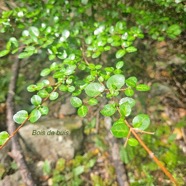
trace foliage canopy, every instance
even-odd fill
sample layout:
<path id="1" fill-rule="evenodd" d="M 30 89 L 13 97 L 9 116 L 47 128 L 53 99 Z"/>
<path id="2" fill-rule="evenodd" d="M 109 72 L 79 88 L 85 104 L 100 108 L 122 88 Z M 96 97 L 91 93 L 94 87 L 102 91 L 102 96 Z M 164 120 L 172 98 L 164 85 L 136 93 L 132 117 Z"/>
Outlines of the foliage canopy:
<path id="1" fill-rule="evenodd" d="M 104 116 L 113 116 L 117 118 L 112 125 L 111 132 L 116 138 L 130 137 L 130 130 L 124 120 L 131 115 L 135 102 L 134 96 L 136 91 L 149 91 L 150 87 L 146 84 L 140 83 L 134 75 L 128 77 L 124 74 L 123 67 L 125 66 L 124 57 L 138 50 L 135 43 L 139 40 L 148 37 L 161 41 L 166 38 L 175 39 L 185 28 L 186 24 L 185 20 L 186 4 L 181 0 L 172 0 L 166 1 L 160 0 L 126 1 L 120 0 L 113 3 L 113 0 L 95 1 L 82 0 L 80 1 L 63 1 L 49 0 L 47 1 L 19 0 L 20 6 L 8 11 L 3 11 L 0 20 L 0 32 L 8 35 L 5 48 L 0 53 L 0 57 L 4 57 L 8 55 L 16 55 L 20 60 L 23 59 L 33 60 L 42 56 L 49 65 L 40 72 L 40 79 L 38 83 L 29 85 L 26 89 L 34 94 L 30 101 L 34 108 L 29 115 L 25 110 L 18 111 L 13 118 L 16 123 L 21 124 L 28 120 L 33 124 L 43 115 L 48 115 L 49 107 L 42 105 L 47 99 L 54 101 L 60 96 L 65 93 L 70 93 L 71 97 L 70 101 L 73 107 L 77 108 L 77 114 L 81 117 L 85 117 L 88 113 L 90 106 L 101 104 L 103 97 L 106 97 L 107 103 L 103 105 L 100 113 Z M 149 127 L 150 123 L 150 119 L 148 115 L 144 114 L 139 114 L 132 119 L 132 124 L 135 129 L 143 131 Z M 1 145 L 11 137 L 5 132 L 0 132 Z M 128 145 L 133 146 L 138 145 L 138 141 L 133 138 L 128 138 Z M 47 78 L 48 76 L 52 76 L 55 82 L 51 85 Z"/>

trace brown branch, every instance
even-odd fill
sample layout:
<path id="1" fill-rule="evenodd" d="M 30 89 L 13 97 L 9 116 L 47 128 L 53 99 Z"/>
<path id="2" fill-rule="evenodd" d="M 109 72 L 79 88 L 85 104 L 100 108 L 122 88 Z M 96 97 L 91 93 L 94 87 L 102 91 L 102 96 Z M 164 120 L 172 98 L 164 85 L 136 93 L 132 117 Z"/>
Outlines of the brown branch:
<path id="1" fill-rule="evenodd" d="M 0 150 L 4 147 L 5 147 L 8 142 L 15 136 L 23 125 L 25 125 L 25 123 L 29 120 L 30 116 L 29 114 L 28 118 L 26 118 L 24 122 L 17 128 L 14 128 L 16 129 L 12 132 L 11 133 L 11 134 L 8 138 L 3 145 L 0 146 Z M 49 99 L 49 95 L 44 99 L 42 100 L 42 104 L 48 100 Z M 55 91 L 56 91 L 56 89 L 62 84 L 58 84 L 53 90 L 51 93 Z M 12 116 L 13 118 L 13 115 Z"/>
<path id="2" fill-rule="evenodd" d="M 16 86 L 17 77 L 18 77 L 20 61 L 18 60 L 14 62 L 14 63 L 12 66 L 12 74 L 9 85 L 8 94 L 6 102 L 7 114 L 7 120 L 8 132 L 14 136 L 14 137 L 12 140 L 12 145 L 11 143 L 12 148 L 11 153 L 12 156 L 15 160 L 19 168 L 22 178 L 24 182 L 27 186 L 34 186 L 36 185 L 28 168 L 23 154 L 22 153 L 21 144 L 20 146 L 19 140 L 17 135 L 15 135 L 17 132 L 22 126 L 26 121 L 19 127 L 16 130 L 16 126 L 12 118 L 13 118 L 14 108 L 14 97 Z"/>
<path id="3" fill-rule="evenodd" d="M 125 121 L 126 125 L 128 126 L 132 133 L 141 145 L 147 152 L 149 155 L 155 162 L 159 167 L 172 182 L 173 183 L 177 186 L 178 186 L 178 184 L 172 175 L 164 166 L 154 154 L 146 145 L 139 136 L 136 132 L 127 121 L 126 119 Z"/>

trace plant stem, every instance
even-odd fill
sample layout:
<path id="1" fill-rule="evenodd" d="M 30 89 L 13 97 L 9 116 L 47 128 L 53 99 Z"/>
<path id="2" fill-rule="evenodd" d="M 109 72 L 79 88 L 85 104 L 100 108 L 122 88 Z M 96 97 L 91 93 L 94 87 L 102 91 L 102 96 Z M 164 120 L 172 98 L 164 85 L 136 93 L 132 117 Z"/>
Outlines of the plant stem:
<path id="1" fill-rule="evenodd" d="M 177 186 L 178 186 L 178 184 L 172 175 L 164 166 L 154 154 L 146 145 L 136 132 L 127 121 L 126 119 L 125 121 L 126 125 L 130 128 L 131 132 L 135 137 L 144 149 L 147 151 L 149 155 L 159 167 L 172 182 L 173 183 Z"/>

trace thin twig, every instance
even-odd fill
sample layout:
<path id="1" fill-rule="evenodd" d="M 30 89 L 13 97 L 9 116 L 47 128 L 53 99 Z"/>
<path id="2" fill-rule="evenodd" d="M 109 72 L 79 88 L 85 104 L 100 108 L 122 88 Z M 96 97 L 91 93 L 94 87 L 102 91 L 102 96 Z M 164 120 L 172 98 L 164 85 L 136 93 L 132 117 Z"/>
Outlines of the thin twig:
<path id="1" fill-rule="evenodd" d="M 28 118 L 25 119 L 21 125 L 17 128 L 14 129 L 16 130 L 9 132 L 11 134 L 7 140 L 6 139 L 5 143 L 0 146 L 0 150 L 4 147 L 5 147 L 8 142 L 15 136 L 20 129 L 20 128 L 24 127 L 22 126 L 26 124 L 25 123 L 29 120 L 30 116 L 29 114 Z M 43 98 L 42 104 L 48 100 L 49 98 L 49 94 L 48 97 L 47 96 L 44 100 Z M 56 91 L 56 89 L 62 84 L 58 84 L 53 90 L 51 93 L 55 91 Z M 12 116 L 13 118 L 13 115 Z"/>
<path id="2" fill-rule="evenodd" d="M 124 144 L 124 147 L 128 146 L 127 145 L 128 140 L 131 134 L 131 129 L 129 129 L 129 132 L 127 136 L 126 140 Z"/>
<path id="3" fill-rule="evenodd" d="M 125 122 L 127 126 L 128 126 L 132 133 L 141 145 L 148 153 L 149 155 L 155 162 L 159 167 L 172 182 L 173 183 L 177 186 L 178 186 L 178 184 L 172 175 L 163 165 L 159 160 L 154 154 L 146 145 L 138 135 L 136 132 L 127 121 L 126 119 Z"/>

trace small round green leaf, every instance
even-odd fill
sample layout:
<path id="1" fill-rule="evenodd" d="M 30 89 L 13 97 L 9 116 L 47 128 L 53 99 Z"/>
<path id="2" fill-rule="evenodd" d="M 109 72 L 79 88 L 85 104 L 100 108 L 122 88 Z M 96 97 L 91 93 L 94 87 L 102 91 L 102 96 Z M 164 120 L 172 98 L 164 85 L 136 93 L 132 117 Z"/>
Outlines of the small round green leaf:
<path id="1" fill-rule="evenodd" d="M 70 35 L 70 31 L 69 30 L 65 30 L 61 33 L 63 34 L 61 35 L 67 39 Z"/>
<path id="2" fill-rule="evenodd" d="M 49 94 L 45 89 L 41 89 L 43 90 L 40 90 L 37 94 L 42 98 L 46 98 Z"/>
<path id="3" fill-rule="evenodd" d="M 33 26 L 32 25 L 29 29 L 29 32 L 31 36 L 35 36 L 38 37 L 40 33 L 38 28 Z"/>
<path id="4" fill-rule="evenodd" d="M 98 83 L 90 83 L 90 84 L 86 86 L 85 91 L 85 92 L 88 96 L 93 97 L 97 96 L 102 92 L 103 92 L 105 88 L 102 84 Z"/>
<path id="5" fill-rule="evenodd" d="M 124 91 L 125 95 L 130 97 L 134 95 L 134 93 L 133 89 L 131 89 L 130 87 L 128 88 Z"/>
<path id="6" fill-rule="evenodd" d="M 140 84 L 136 86 L 136 90 L 139 91 L 149 91 L 150 89 L 150 87 L 148 85 L 144 84 Z"/>
<path id="7" fill-rule="evenodd" d="M 44 83 L 44 86 L 46 86 L 50 84 L 49 80 L 45 79 L 41 81 L 43 82 L 41 83 Z"/>
<path id="8" fill-rule="evenodd" d="M 19 45 L 19 44 L 16 38 L 14 37 L 12 37 L 8 40 L 16 47 L 20 46 Z"/>
<path id="9" fill-rule="evenodd" d="M 9 137 L 9 136 L 8 132 L 4 131 L 0 132 L 0 145 L 3 145 Z"/>
<path id="10" fill-rule="evenodd" d="M 116 67 L 117 69 L 121 69 L 124 65 L 124 62 L 122 61 L 120 61 L 116 63 Z"/>
<path id="11" fill-rule="evenodd" d="M 60 91 L 64 92 L 68 90 L 68 87 L 65 85 L 60 85 L 59 88 Z"/>
<path id="12" fill-rule="evenodd" d="M 127 48 L 126 47 L 126 51 L 129 53 L 136 52 L 137 50 L 138 49 L 132 46 L 131 46 Z"/>
<path id="13" fill-rule="evenodd" d="M 80 107 L 79 107 L 77 112 L 80 117 L 85 117 L 87 115 L 88 111 L 88 110 L 87 106 L 83 105 Z"/>
<path id="14" fill-rule="evenodd" d="M 134 99 L 133 98 L 125 97 L 126 98 L 122 98 L 119 102 L 119 106 L 120 105 L 124 103 L 128 103 L 129 104 L 131 108 L 136 105 L 134 104 L 136 103 Z"/>
<path id="15" fill-rule="evenodd" d="M 75 69 L 76 69 L 76 65 L 71 65 L 67 67 L 64 74 L 66 75 L 70 75 L 73 74 Z"/>
<path id="16" fill-rule="evenodd" d="M 123 117 L 128 116 L 131 114 L 131 107 L 129 103 L 124 103 L 119 106 L 120 112 Z"/>
<path id="17" fill-rule="evenodd" d="M 125 121 L 119 120 L 115 122 L 111 128 L 111 131 L 114 137 L 119 138 L 121 138 L 126 137 L 129 131 L 129 130 L 125 123 L 123 122 Z"/>
<path id="18" fill-rule="evenodd" d="M 49 111 L 48 107 L 46 106 L 42 106 L 39 108 L 39 112 L 40 111 L 42 115 L 47 115 Z"/>
<path id="19" fill-rule="evenodd" d="M 75 91 L 75 87 L 73 86 L 69 86 L 68 88 L 68 92 L 74 92 Z"/>
<path id="20" fill-rule="evenodd" d="M 4 50 L 0 51 L 0 57 L 6 56 L 10 51 L 11 50 Z"/>
<path id="21" fill-rule="evenodd" d="M 81 106 L 82 104 L 82 100 L 80 98 L 76 97 L 71 97 L 70 102 L 73 107 L 77 108 Z"/>
<path id="22" fill-rule="evenodd" d="M 37 86 L 37 90 L 39 90 L 44 89 L 42 88 L 46 85 L 42 82 L 39 82 L 35 85 Z"/>
<path id="23" fill-rule="evenodd" d="M 112 76 L 107 80 L 106 84 L 109 89 L 120 89 L 125 83 L 125 77 L 124 76 L 120 74 L 117 74 Z"/>
<path id="24" fill-rule="evenodd" d="M 138 115 L 133 118 L 133 119 L 132 123 L 134 127 L 135 128 L 139 128 L 137 129 L 143 130 L 147 129 L 150 124 L 150 119 L 148 115 L 144 114 L 140 114 Z"/>
<path id="25" fill-rule="evenodd" d="M 129 140 L 128 138 L 128 144 L 131 146 L 136 146 L 140 143 L 134 138 L 130 138 Z"/>
<path id="26" fill-rule="evenodd" d="M 106 104 L 101 111 L 100 111 L 103 116 L 112 116 L 116 111 L 115 104 Z"/>
<path id="27" fill-rule="evenodd" d="M 88 104 L 92 106 L 96 105 L 97 103 L 98 105 L 98 100 L 94 98 L 90 98 L 88 101 Z"/>
<path id="28" fill-rule="evenodd" d="M 98 57 L 102 54 L 100 53 L 102 52 L 99 51 L 95 52 L 92 56 L 93 59 Z"/>
<path id="29" fill-rule="evenodd" d="M 31 123 L 35 123 L 41 116 L 41 112 L 37 109 L 35 109 L 30 113 L 30 117 L 29 120 Z"/>
<path id="30" fill-rule="evenodd" d="M 18 58 L 21 59 L 29 57 L 34 54 L 34 51 L 29 51 L 27 52 L 23 52 L 18 55 Z"/>
<path id="31" fill-rule="evenodd" d="M 51 70 L 48 68 L 46 68 L 42 70 L 40 74 L 40 76 L 46 76 L 50 74 Z"/>
<path id="32" fill-rule="evenodd" d="M 124 49 L 119 49 L 121 50 L 118 50 L 116 54 L 116 58 L 118 59 L 124 56 L 126 52 Z"/>
<path id="33" fill-rule="evenodd" d="M 33 92 L 37 90 L 37 86 L 33 84 L 31 86 L 30 84 L 27 88 L 28 93 L 29 92 Z"/>
<path id="34" fill-rule="evenodd" d="M 37 95 L 33 95 L 31 98 L 31 103 L 36 106 L 40 105 L 42 101 L 42 98 L 41 97 Z"/>
<path id="35" fill-rule="evenodd" d="M 16 123 L 21 124 L 28 118 L 28 112 L 24 110 L 20 110 L 22 111 L 18 111 L 13 117 L 13 119 Z"/>
<path id="36" fill-rule="evenodd" d="M 136 87 L 137 79 L 136 77 L 132 76 L 133 77 L 128 77 L 130 78 L 126 79 L 126 81 L 125 81 L 127 86 L 132 87 Z"/>
<path id="37" fill-rule="evenodd" d="M 58 92 L 52 92 L 49 97 L 50 100 L 56 100 L 58 98 L 59 94 Z"/>

